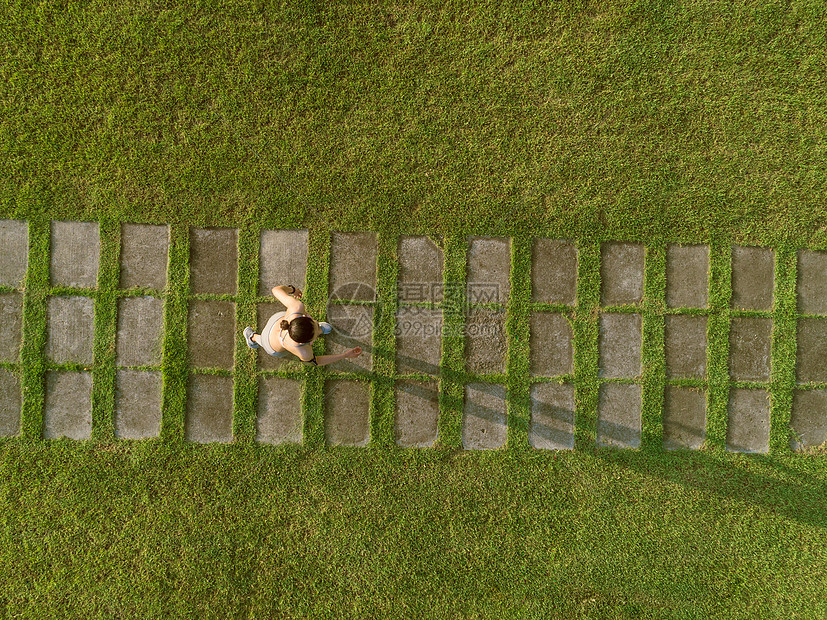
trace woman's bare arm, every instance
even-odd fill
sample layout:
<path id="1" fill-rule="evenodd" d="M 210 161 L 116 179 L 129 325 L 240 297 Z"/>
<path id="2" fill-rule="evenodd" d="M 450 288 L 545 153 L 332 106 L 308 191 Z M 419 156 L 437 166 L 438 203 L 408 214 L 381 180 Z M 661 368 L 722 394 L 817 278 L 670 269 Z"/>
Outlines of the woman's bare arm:
<path id="1" fill-rule="evenodd" d="M 300 301 L 301 293 L 300 289 L 296 288 L 293 294 L 289 293 L 288 291 L 292 290 L 290 285 L 281 285 L 273 288 L 271 291 L 274 297 L 284 305 L 288 312 L 304 313 L 305 307 L 302 301 Z"/>

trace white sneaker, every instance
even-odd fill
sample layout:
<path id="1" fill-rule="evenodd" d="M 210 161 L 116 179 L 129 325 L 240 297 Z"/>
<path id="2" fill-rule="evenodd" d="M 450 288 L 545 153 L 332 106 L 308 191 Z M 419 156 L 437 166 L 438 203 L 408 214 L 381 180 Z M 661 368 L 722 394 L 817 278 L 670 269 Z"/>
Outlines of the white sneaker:
<path id="1" fill-rule="evenodd" d="M 254 330 L 250 327 L 246 327 L 243 332 L 248 347 L 252 349 L 257 349 L 261 346 L 252 340 L 252 336 L 255 334 Z"/>
<path id="2" fill-rule="evenodd" d="M 333 329 L 331 324 L 324 322 L 319 322 L 319 325 L 323 334 L 327 334 L 331 333 L 332 329 Z"/>

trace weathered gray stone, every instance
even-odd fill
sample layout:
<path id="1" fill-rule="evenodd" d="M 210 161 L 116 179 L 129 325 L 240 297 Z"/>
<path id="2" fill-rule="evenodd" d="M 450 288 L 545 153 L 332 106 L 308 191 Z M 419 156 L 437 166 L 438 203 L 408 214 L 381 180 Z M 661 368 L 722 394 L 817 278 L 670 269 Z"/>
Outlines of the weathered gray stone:
<path id="1" fill-rule="evenodd" d="M 468 301 L 473 304 L 478 303 L 507 303 L 510 287 L 510 239 L 498 237 L 470 237 L 467 271 L 467 287 Z"/>
<path id="2" fill-rule="evenodd" d="M 756 389 L 743 389 L 733 388 L 730 392 L 726 444 L 727 450 L 736 452 L 767 453 L 769 449 L 770 411 L 769 394 L 766 390 Z"/>
<path id="3" fill-rule="evenodd" d="M 772 320 L 768 318 L 751 318 L 743 317 L 731 319 L 730 337 L 729 364 L 730 374 L 734 380 L 743 381 L 770 381 Z"/>
<path id="4" fill-rule="evenodd" d="M 28 261 L 28 222 L 16 220 L 0 220 L 0 285 L 22 289 L 26 273 Z"/>
<path id="5" fill-rule="evenodd" d="M 259 291 L 262 296 L 270 295 L 273 287 L 281 285 L 292 285 L 304 290 L 306 282 L 306 275 L 308 251 L 308 230 L 267 230 L 261 232 L 260 247 L 260 282 Z"/>
<path id="6" fill-rule="evenodd" d="M 169 226 L 163 225 L 123 224 L 121 229 L 120 286 L 123 290 L 134 287 L 148 288 L 163 291 L 166 287 L 170 237 Z"/>
<path id="7" fill-rule="evenodd" d="M 235 341 L 235 304 L 231 302 L 217 301 L 194 301 L 190 303 L 188 341 L 190 356 L 190 363 L 193 367 L 232 369 L 234 361 Z"/>
<path id="8" fill-rule="evenodd" d="M 666 386 L 664 406 L 663 425 L 663 447 L 668 450 L 681 449 L 700 449 L 705 441 L 706 410 L 706 398 L 705 391 L 701 389 L 673 386 Z"/>
<path id="9" fill-rule="evenodd" d="M 115 408 L 114 428 L 116 437 L 124 439 L 140 439 L 158 437 L 160 433 L 162 416 L 161 412 L 162 382 L 160 373 L 155 371 L 118 370 L 116 377 Z"/>
<path id="10" fill-rule="evenodd" d="M 192 294 L 233 294 L 237 293 L 238 247 L 237 230 L 230 228 L 211 228 L 207 229 L 193 228 L 191 232 L 190 243 L 190 288 Z"/>
<path id="11" fill-rule="evenodd" d="M 553 376 L 569 374 L 573 371 L 573 334 L 571 326 L 565 315 L 558 313 L 544 313 L 532 313 L 531 317 L 530 338 L 530 364 L 532 374 L 536 376 Z"/>
<path id="12" fill-rule="evenodd" d="M 19 379 L 15 374 L 5 369 L 0 368 L 0 437 L 5 436 L 13 436 L 18 434 L 20 430 L 21 416 L 21 391 Z"/>
<path id="13" fill-rule="evenodd" d="M 732 307 L 737 309 L 750 310 L 772 310 L 774 280 L 774 250 L 767 248 L 740 246 L 732 246 Z"/>
<path id="14" fill-rule="evenodd" d="M 210 375 L 191 375 L 189 380 L 185 432 L 186 439 L 192 441 L 200 443 L 230 443 L 233 439 L 233 377 Z"/>
<path id="15" fill-rule="evenodd" d="M 709 272 L 709 247 L 704 245 L 690 245 L 686 246 L 669 244 L 667 248 L 666 265 L 666 305 L 671 308 L 686 307 L 708 307 Z"/>
<path id="16" fill-rule="evenodd" d="M 803 314 L 812 314 L 827 315 L 827 251 L 817 251 L 801 250 L 798 255 L 798 311 Z"/>
<path id="17" fill-rule="evenodd" d="M 469 372 L 480 375 L 487 374 L 501 374 L 506 371 L 507 337 L 505 329 L 506 312 L 480 308 L 474 308 L 469 310 L 466 320 L 465 337 L 465 345 L 466 367 Z"/>
<path id="18" fill-rule="evenodd" d="M 361 232 L 339 233 L 332 233 L 329 280 L 331 297 L 344 300 L 356 300 L 373 301 L 375 297 L 377 261 L 377 234 L 372 232 Z"/>
<path id="19" fill-rule="evenodd" d="M 362 382 L 346 380 L 332 380 L 326 382 L 325 403 L 325 416 L 324 421 L 326 441 L 328 445 L 365 446 L 370 442 L 370 422 L 369 415 L 370 393 L 368 384 Z"/>
<path id="20" fill-rule="evenodd" d="M 667 376 L 671 378 L 703 378 L 706 374 L 707 346 L 707 317 L 703 316 L 679 315 L 666 315 L 665 320 L 665 359 Z"/>
<path id="21" fill-rule="evenodd" d="M 822 389 L 818 390 L 795 390 L 794 395 L 790 425 L 794 435 L 791 439 L 790 445 L 791 449 L 796 451 L 811 447 L 818 447 L 824 445 L 827 441 L 827 390 Z"/>
<path id="22" fill-rule="evenodd" d="M 438 437 L 439 399 L 439 391 L 437 382 L 397 381 L 396 388 L 395 439 L 397 444 L 404 447 L 430 447 L 434 445 Z"/>
<path id="23" fill-rule="evenodd" d="M 288 358 L 283 358 L 271 356 L 265 352 L 263 348 L 259 348 L 257 356 L 259 368 L 263 370 L 282 370 L 293 366 L 297 367 L 301 364 L 295 356 Z M 255 331 L 260 334 L 265 327 L 268 320 L 275 314 L 284 311 L 285 307 L 279 302 L 257 304 L 257 325 L 253 326 Z M 278 325 L 275 329 L 276 338 L 278 338 L 279 328 Z"/>
<path id="24" fill-rule="evenodd" d="M 636 304 L 642 301 L 644 288 L 645 251 L 643 245 L 638 243 L 630 243 L 610 242 L 601 244 L 601 305 L 608 306 Z"/>
<path id="25" fill-rule="evenodd" d="M 541 383 L 531 386 L 531 422 L 529 432 L 529 441 L 531 446 L 537 449 L 561 450 L 574 448 L 575 401 L 574 394 L 574 386 L 570 384 Z"/>
<path id="26" fill-rule="evenodd" d="M 396 352 L 397 372 L 401 374 L 414 373 L 438 375 L 441 356 L 442 312 L 438 310 L 430 310 L 423 308 L 407 306 L 399 306 L 396 317 Z"/>
<path id="27" fill-rule="evenodd" d="M 578 256 L 576 244 L 570 241 L 538 238 L 533 241 L 532 270 L 532 301 L 541 303 L 574 305 L 576 300 Z"/>
<path id="28" fill-rule="evenodd" d="M 798 323 L 797 372 L 798 382 L 827 382 L 827 319 L 815 318 L 800 319 Z"/>
<path id="29" fill-rule="evenodd" d="M 257 430 L 256 441 L 272 444 L 289 443 L 301 443 L 303 438 L 302 397 L 301 382 L 296 380 L 273 377 L 262 377 L 259 381 Z"/>
<path id="30" fill-rule="evenodd" d="M 53 297 L 48 300 L 48 334 L 46 348 L 48 358 L 57 363 L 68 363 L 93 364 L 94 314 L 94 302 L 92 298 L 71 296 L 73 297 Z"/>
<path id="31" fill-rule="evenodd" d="M 163 300 L 151 297 L 132 297 L 120 299 L 119 304 L 117 338 L 117 354 L 116 361 L 119 366 L 158 366 L 161 362 L 164 318 L 163 311 Z"/>
<path id="32" fill-rule="evenodd" d="M 99 224 L 95 222 L 66 222 L 54 221 L 51 225 L 51 282 L 53 286 L 62 286 L 84 288 L 93 288 L 97 286 L 97 279 L 99 264 L 100 247 Z"/>
<path id="33" fill-rule="evenodd" d="M 18 362 L 21 343 L 23 304 L 23 295 L 18 293 L 0 294 L 0 362 Z"/>
<path id="34" fill-rule="evenodd" d="M 635 378 L 641 374 L 642 320 L 640 314 L 622 314 L 610 313 L 600 315 L 599 336 L 599 376 L 606 378 Z"/>
<path id="35" fill-rule="evenodd" d="M 610 383 L 601 385 L 599 389 L 598 417 L 597 426 L 597 446 L 624 448 L 639 448 L 641 440 L 641 386 L 637 385 L 615 384 Z"/>
<path id="36" fill-rule="evenodd" d="M 497 449 L 506 445 L 507 436 L 506 389 L 501 385 L 482 383 L 471 383 L 465 386 L 465 397 L 464 414 L 462 430 L 462 444 L 465 449 Z"/>
<path id="37" fill-rule="evenodd" d="M 402 236 L 399 241 L 398 253 L 399 257 L 399 269 L 398 278 L 399 288 L 398 295 L 400 303 L 431 302 L 442 302 L 444 256 L 442 248 L 427 236 Z"/>
<path id="38" fill-rule="evenodd" d="M 373 308 L 368 306 L 333 304 L 328 306 L 327 315 L 327 320 L 333 327 L 333 331 L 325 337 L 327 354 L 337 355 L 355 347 L 361 347 L 362 353 L 356 358 L 344 359 L 329 365 L 329 369 L 345 372 L 371 371 L 372 365 L 372 342 Z"/>
<path id="39" fill-rule="evenodd" d="M 89 439 L 91 435 L 91 403 L 92 375 L 88 372 L 60 372 L 48 371 L 46 375 L 46 392 L 45 396 L 43 437 L 47 439 L 65 437 L 78 440 Z"/>

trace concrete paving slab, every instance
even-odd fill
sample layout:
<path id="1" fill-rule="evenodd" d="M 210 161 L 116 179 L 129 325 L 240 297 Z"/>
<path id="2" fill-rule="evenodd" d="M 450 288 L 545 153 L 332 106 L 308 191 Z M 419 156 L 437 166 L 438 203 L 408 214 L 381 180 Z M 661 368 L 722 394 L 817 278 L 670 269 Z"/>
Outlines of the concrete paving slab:
<path id="1" fill-rule="evenodd" d="M 280 285 L 292 285 L 301 289 L 305 290 L 308 250 L 308 230 L 267 230 L 261 232 L 260 243 L 260 273 L 259 294 L 263 296 L 269 296 L 273 287 Z"/>
<path id="2" fill-rule="evenodd" d="M 439 367 L 441 355 L 442 311 L 408 306 L 399 306 L 396 317 L 396 356 L 397 370 L 398 374 L 417 373 L 435 375 L 439 374 Z"/>
<path id="3" fill-rule="evenodd" d="M 798 324 L 797 371 L 798 382 L 827 382 L 827 319 L 811 318 L 809 319 L 799 319 Z"/>
<path id="4" fill-rule="evenodd" d="M 93 288 L 97 286 L 97 278 L 99 265 L 100 247 L 99 224 L 95 222 L 70 222 L 52 221 L 51 226 L 51 286 L 62 286 L 84 288 Z"/>
<path id="5" fill-rule="evenodd" d="M 497 449 L 505 446 L 507 439 L 507 424 L 506 391 L 504 386 L 495 384 L 479 383 L 471 383 L 465 386 L 465 400 L 462 433 L 462 446 L 467 449 Z"/>
<path id="6" fill-rule="evenodd" d="M 641 386 L 637 385 L 613 384 L 602 384 L 599 389 L 597 432 L 597 445 L 603 447 L 630 448 L 634 449 L 639 447 L 641 442 Z"/>
<path id="7" fill-rule="evenodd" d="M 138 297 L 122 298 L 118 305 L 118 314 L 116 362 L 119 366 L 157 366 L 161 364 L 164 314 L 163 300 L 151 297 Z"/>
<path id="8" fill-rule="evenodd" d="M 770 410 L 769 394 L 767 390 L 755 389 L 743 389 L 733 388 L 730 392 L 728 411 L 728 421 L 726 441 L 727 450 L 736 452 L 765 453 L 769 452 Z"/>
<path id="9" fill-rule="evenodd" d="M 329 277 L 331 297 L 344 300 L 358 300 L 371 301 L 375 300 L 377 257 L 377 234 L 372 232 L 333 232 L 331 242 L 331 252 Z"/>
<path id="10" fill-rule="evenodd" d="M 469 303 L 506 303 L 510 290 L 510 276 L 511 254 L 510 239 L 503 237 L 470 237 L 467 270 L 466 284 Z"/>
<path id="11" fill-rule="evenodd" d="M 293 443 L 301 443 L 303 438 L 302 397 L 302 383 L 297 380 L 274 377 L 261 377 L 259 381 L 257 426 L 256 441 L 270 444 Z"/>
<path id="12" fill-rule="evenodd" d="M 418 381 L 397 381 L 396 386 L 396 393 L 395 439 L 397 444 L 404 447 L 433 447 L 438 437 L 439 399 L 439 390 L 437 381 L 422 382 Z"/>
<path id="13" fill-rule="evenodd" d="M 332 446 L 366 446 L 370 440 L 370 430 L 369 415 L 370 393 L 369 387 L 366 383 L 347 380 L 332 380 L 326 382 L 325 390 L 325 416 L 324 420 L 326 443 Z"/>
<path id="14" fill-rule="evenodd" d="M 700 449 L 705 441 L 706 411 L 706 395 L 704 389 L 682 387 L 667 385 L 665 391 L 663 422 L 663 448 L 667 450 L 684 449 Z"/>
<path id="15" fill-rule="evenodd" d="M 465 345 L 466 367 L 469 372 L 480 375 L 487 374 L 500 374 L 506 371 L 507 338 L 505 328 L 506 312 L 480 308 L 473 308 L 467 313 L 465 331 Z"/>
<path id="16" fill-rule="evenodd" d="M 819 251 L 801 250 L 798 255 L 798 276 L 797 280 L 798 304 L 798 312 L 804 314 L 812 314 L 827 315 L 827 251 Z"/>
<path id="17" fill-rule="evenodd" d="M 295 356 L 290 358 L 282 358 L 270 356 L 262 348 L 258 348 L 257 357 L 258 368 L 262 370 L 286 370 L 292 366 L 297 367 L 301 364 Z M 257 309 L 257 325 L 252 326 L 259 335 L 272 315 L 285 310 L 285 308 L 280 302 L 274 302 L 258 304 Z"/>
<path id="18" fill-rule="evenodd" d="M 326 354 L 337 355 L 357 346 L 362 348 L 362 353 L 356 358 L 342 360 L 327 366 L 332 370 L 348 372 L 370 371 L 372 367 L 372 342 L 373 308 L 368 306 L 333 304 L 327 308 L 327 320 L 333 327 L 333 331 L 326 336 Z"/>
<path id="19" fill-rule="evenodd" d="M 166 288 L 169 253 L 170 233 L 169 225 L 123 224 L 121 230 L 120 281 L 120 288 L 125 289 L 135 287 L 148 288 L 161 291 Z"/>
<path id="20" fill-rule="evenodd" d="M 742 317 L 732 319 L 730 329 L 729 369 L 731 377 L 738 381 L 754 381 L 758 382 L 770 380 L 772 320 L 768 318 L 750 318 Z"/>
<path id="21" fill-rule="evenodd" d="M 210 375 L 191 375 L 189 380 L 185 429 L 185 436 L 187 440 L 202 443 L 230 443 L 233 439 L 232 427 L 233 417 L 233 377 Z"/>
<path id="22" fill-rule="evenodd" d="M 0 285 L 22 289 L 24 281 L 28 262 L 28 222 L 19 220 L 0 220 Z"/>
<path id="23" fill-rule="evenodd" d="M 530 336 L 530 363 L 531 373 L 536 376 L 551 376 L 564 375 L 573 372 L 573 332 L 570 324 L 565 315 L 558 313 L 541 313 L 531 313 Z"/>
<path id="24" fill-rule="evenodd" d="M 529 441 L 531 446 L 536 449 L 565 450 L 574 448 L 575 408 L 574 386 L 570 384 L 541 383 L 531 386 L 531 422 L 529 430 Z"/>
<path id="25" fill-rule="evenodd" d="M 204 368 L 211 368 L 232 369 L 234 361 L 235 341 L 236 336 L 235 325 L 235 304 L 231 302 L 217 301 L 191 301 L 188 319 L 188 343 L 190 355 L 190 363 L 193 367 Z"/>
<path id="26" fill-rule="evenodd" d="M 750 310 L 772 310 L 774 280 L 774 266 L 775 252 L 769 248 L 742 246 L 735 245 L 732 249 L 732 307 L 737 309 Z"/>
<path id="27" fill-rule="evenodd" d="M 47 335 L 46 352 L 49 359 L 57 363 L 68 363 L 93 364 L 94 312 L 94 300 L 87 297 L 72 296 L 70 297 L 53 297 L 48 299 L 47 324 Z"/>
<path id="28" fill-rule="evenodd" d="M 63 437 L 79 440 L 89 439 L 91 435 L 91 403 L 92 375 L 88 372 L 63 372 L 47 371 L 46 376 L 46 392 L 45 397 L 43 438 L 52 439 Z"/>
<path id="29" fill-rule="evenodd" d="M 601 283 L 601 305 L 606 306 L 636 304 L 642 302 L 644 289 L 645 250 L 643 244 L 635 243 L 610 242 L 601 244 L 601 263 L 600 267 Z"/>
<path id="30" fill-rule="evenodd" d="M 709 246 L 703 245 L 683 245 L 669 244 L 667 248 L 666 265 L 666 289 L 665 294 L 667 306 L 671 308 L 685 307 L 704 308 L 708 306 L 709 270 Z"/>
<path id="31" fill-rule="evenodd" d="M 541 303 L 574 305 L 576 301 L 577 272 L 578 260 L 577 245 L 571 241 L 539 238 L 534 240 L 532 251 L 532 301 Z"/>
<path id="32" fill-rule="evenodd" d="M 444 257 L 442 248 L 427 236 L 402 236 L 399 241 L 398 252 L 399 261 L 398 284 L 398 298 L 401 303 L 432 302 L 442 302 Z"/>
<path id="33" fill-rule="evenodd" d="M 161 418 L 162 381 L 160 372 L 152 371 L 118 370 L 116 376 L 115 409 L 114 429 L 116 437 L 124 439 L 140 439 L 151 438 L 160 436 Z"/>
<path id="34" fill-rule="evenodd" d="M 677 315 L 666 315 L 665 320 L 665 353 L 666 373 L 668 378 L 704 378 L 706 374 L 707 348 L 707 317 L 703 316 Z"/>
<path id="35" fill-rule="evenodd" d="M 642 319 L 640 314 L 622 314 L 610 313 L 600 315 L 599 330 L 599 376 L 606 378 L 634 378 L 640 375 L 642 371 L 641 361 L 642 339 Z"/>
<path id="36" fill-rule="evenodd" d="M 823 446 L 827 441 L 827 390 L 796 390 L 794 394 L 790 426 L 793 432 L 793 436 L 790 442 L 790 448 L 796 452 L 805 448 Z"/>
<path id="37" fill-rule="evenodd" d="M 238 234 L 237 229 L 227 228 L 192 228 L 190 242 L 190 289 L 192 294 L 235 294 L 237 290 L 238 250 Z"/>
<path id="38" fill-rule="evenodd" d="M 23 295 L 18 293 L 5 293 L 0 295 L 0 361 L 16 363 L 19 359 L 22 333 L 23 299 Z"/>
<path id="39" fill-rule="evenodd" d="M 6 369 L 0 368 L 0 437 L 16 436 L 20 433 L 21 415 L 21 387 L 18 377 L 12 372 Z"/>

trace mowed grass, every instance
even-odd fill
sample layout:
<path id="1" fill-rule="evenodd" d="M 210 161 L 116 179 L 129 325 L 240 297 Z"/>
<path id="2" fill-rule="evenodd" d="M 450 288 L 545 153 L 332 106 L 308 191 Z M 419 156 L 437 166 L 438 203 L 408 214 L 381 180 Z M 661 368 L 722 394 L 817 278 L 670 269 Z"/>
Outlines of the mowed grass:
<path id="1" fill-rule="evenodd" d="M 419 4 L 85 3 L 4 4 L 1 10 L 0 217 L 29 220 L 31 244 L 21 364 L 24 388 L 23 438 L 0 441 L 1 615 L 31 617 L 452 617 L 700 617 L 824 616 L 827 469 L 822 457 L 786 455 L 787 423 L 794 380 L 796 250 L 827 248 L 825 172 L 827 21 L 822 2 L 720 4 L 700 2 Z M 430 234 L 445 237 L 446 281 L 463 282 L 467 234 L 512 236 L 512 288 L 508 322 L 509 448 L 489 453 L 459 452 L 464 374 L 462 337 L 444 339 L 439 450 L 405 451 L 392 447 L 393 303 L 375 324 L 376 374 L 372 380 L 372 448 L 330 449 L 323 447 L 323 372 L 305 370 L 305 446 L 291 449 L 256 446 L 252 441 L 256 377 L 252 358 L 239 342 L 235 370 L 235 446 L 199 446 L 182 443 L 187 370 L 188 226 L 239 227 L 242 265 L 236 320 L 253 320 L 258 230 L 303 227 L 311 230 L 309 301 L 315 313 L 324 309 L 329 230 L 379 231 L 379 293 L 388 300 L 394 292 L 398 234 Z M 96 314 L 92 442 L 40 441 L 47 297 L 50 219 L 100 220 L 103 245 Z M 173 224 L 164 350 L 164 433 L 158 442 L 113 442 L 112 427 L 118 238 L 121 221 Z M 580 246 L 578 306 L 574 312 L 577 451 L 539 454 L 526 447 L 530 239 L 537 236 L 573 238 Z M 632 239 L 648 244 L 644 313 L 643 450 L 595 450 L 599 243 Z M 711 247 L 707 450 L 693 453 L 661 452 L 663 252 L 669 242 L 705 243 Z M 773 350 L 771 457 L 725 454 L 730 246 L 733 242 L 771 245 L 777 250 Z"/>

